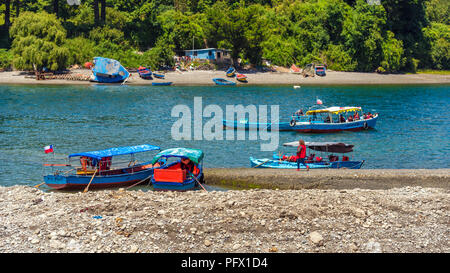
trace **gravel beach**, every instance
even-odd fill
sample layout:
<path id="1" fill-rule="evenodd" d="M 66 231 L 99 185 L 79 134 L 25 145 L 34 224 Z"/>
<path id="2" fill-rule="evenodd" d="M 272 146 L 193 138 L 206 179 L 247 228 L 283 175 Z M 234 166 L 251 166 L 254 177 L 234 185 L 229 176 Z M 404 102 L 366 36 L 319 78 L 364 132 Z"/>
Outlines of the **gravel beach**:
<path id="1" fill-rule="evenodd" d="M 298 74 L 294 74 L 287 72 L 257 72 L 245 73 L 248 78 L 248 83 L 243 83 L 230 79 L 240 85 L 322 85 L 357 85 L 372 84 L 376 85 L 391 84 L 450 84 L 450 75 L 428 74 L 419 73 L 417 74 L 388 74 L 349 72 L 328 71 L 325 77 L 304 77 Z M 132 76 L 126 82 L 127 85 L 151 85 L 152 82 L 173 82 L 173 85 L 214 85 L 212 78 L 227 78 L 224 71 L 207 71 L 198 70 L 194 71 L 174 72 L 173 71 L 165 73 L 165 80 L 159 79 L 147 80 L 141 79 L 137 73 L 131 73 Z M 94 82 L 57 79 L 43 80 L 38 81 L 32 78 L 27 78 L 18 71 L 0 72 L 0 84 L 83 84 L 81 85 L 98 84 Z M 90 70 L 83 69 L 72 70 L 71 73 L 87 76 L 91 74 Z"/>
<path id="2" fill-rule="evenodd" d="M 336 189 L 309 189 L 287 190 L 260 189 L 223 191 L 159 192 L 123 189 L 68 193 L 62 192 L 46 192 L 30 186 L 0 187 L 0 253 L 35 252 L 79 252 L 186 253 L 190 252 L 203 253 L 267 253 L 271 252 L 286 253 L 325 252 L 335 253 L 376 252 L 450 252 L 450 197 L 448 169 L 436 171 L 446 178 L 435 185 L 421 186 L 407 186 L 407 182 L 397 186 L 383 189 L 366 189 L 351 187 Z M 409 171 L 398 170 L 399 176 L 405 175 Z M 429 177 L 424 174 L 423 182 Z M 437 170 L 426 170 L 432 173 Z"/>

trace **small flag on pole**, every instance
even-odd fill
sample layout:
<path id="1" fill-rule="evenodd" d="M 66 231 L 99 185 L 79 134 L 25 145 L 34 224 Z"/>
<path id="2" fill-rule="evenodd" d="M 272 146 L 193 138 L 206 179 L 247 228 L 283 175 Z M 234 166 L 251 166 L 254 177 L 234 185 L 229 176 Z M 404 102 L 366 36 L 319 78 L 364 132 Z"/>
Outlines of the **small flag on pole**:
<path id="1" fill-rule="evenodd" d="M 48 153 L 52 153 L 53 151 L 53 146 L 51 145 L 47 146 L 44 147 L 44 148 L 46 155 Z"/>
<path id="2" fill-rule="evenodd" d="M 324 103 L 319 99 L 317 99 L 317 104 L 322 105 Z"/>

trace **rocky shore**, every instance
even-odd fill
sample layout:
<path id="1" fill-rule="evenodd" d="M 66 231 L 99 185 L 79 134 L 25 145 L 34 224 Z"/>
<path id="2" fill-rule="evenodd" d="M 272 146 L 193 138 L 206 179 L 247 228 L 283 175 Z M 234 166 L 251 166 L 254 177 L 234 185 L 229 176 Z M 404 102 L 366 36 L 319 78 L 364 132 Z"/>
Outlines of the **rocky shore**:
<path id="1" fill-rule="evenodd" d="M 108 252 L 138 252 L 181 253 L 190 252 L 211 253 L 226 253 L 245 252 L 260 253 L 277 252 L 282 253 L 315 252 L 450 252 L 450 213 L 450 192 L 448 188 L 430 188 L 406 186 L 381 190 L 357 189 L 325 189 L 276 190 L 262 189 L 221 191 L 159 192 L 136 190 L 106 190 L 83 193 L 46 192 L 30 186 L 0 187 L 0 253 L 30 252 L 34 253 L 51 252 Z"/>
<path id="2" fill-rule="evenodd" d="M 285 72 L 243 72 L 247 77 L 249 83 L 243 83 L 230 79 L 241 86 L 250 85 L 337 85 L 359 85 L 414 84 L 450 84 L 450 75 L 430 74 L 423 73 L 411 74 L 384 74 L 372 73 L 350 72 L 328 71 L 326 77 L 308 77 L 304 78 L 302 75 Z M 173 85 L 214 85 L 213 78 L 226 78 L 225 71 L 217 70 L 197 70 L 193 71 L 176 72 L 172 71 L 165 73 L 165 79 L 157 79 L 149 80 L 141 79 L 136 72 L 132 73 L 130 78 L 126 81 L 126 85 L 151 85 L 152 82 L 173 82 Z M 85 85 L 96 84 L 98 83 L 81 80 L 53 79 L 39 81 L 24 74 L 19 71 L 0 72 L 0 84 L 53 84 L 62 85 L 66 84 Z M 76 69 L 71 71 L 72 75 L 82 78 L 88 78 L 91 74 L 90 70 L 84 69 Z"/>

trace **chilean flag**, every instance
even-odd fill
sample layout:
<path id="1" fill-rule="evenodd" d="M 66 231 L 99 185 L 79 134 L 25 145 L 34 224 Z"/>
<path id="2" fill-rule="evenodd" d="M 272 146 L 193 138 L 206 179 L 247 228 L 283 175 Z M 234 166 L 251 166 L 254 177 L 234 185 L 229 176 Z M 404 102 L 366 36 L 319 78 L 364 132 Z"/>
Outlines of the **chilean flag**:
<path id="1" fill-rule="evenodd" d="M 320 105 L 324 104 L 323 103 L 320 99 L 317 99 L 316 103 Z"/>
<path id="2" fill-rule="evenodd" d="M 47 146 L 45 146 L 44 149 L 46 154 L 49 153 L 53 152 L 53 146 L 51 145 Z"/>

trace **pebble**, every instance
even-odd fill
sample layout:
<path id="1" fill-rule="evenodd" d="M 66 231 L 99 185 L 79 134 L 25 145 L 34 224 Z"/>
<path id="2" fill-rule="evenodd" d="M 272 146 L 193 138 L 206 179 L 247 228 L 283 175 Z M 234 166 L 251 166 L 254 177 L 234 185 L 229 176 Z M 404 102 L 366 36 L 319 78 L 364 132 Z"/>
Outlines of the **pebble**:
<path id="1" fill-rule="evenodd" d="M 448 212 L 444 209 L 450 207 L 450 190 L 439 188 L 408 187 L 385 190 L 350 189 L 340 190 L 327 189 L 289 190 L 276 191 L 264 189 L 244 191 L 211 192 L 207 193 L 199 191 L 177 193 L 105 190 L 83 193 L 46 192 L 25 186 L 0 187 L 0 199 L 3 205 L 0 211 L 0 253 L 25 252 L 140 252 L 144 253 L 155 252 L 172 253 L 229 251 L 234 252 L 360 252 L 380 253 L 384 251 L 395 252 L 450 252 L 450 242 L 441 238 L 448 230 Z M 22 204 L 32 204 L 33 200 L 44 200 L 27 208 Z M 97 214 L 102 214 L 102 219 L 92 219 Z M 87 207 L 96 209 L 79 212 Z"/>

